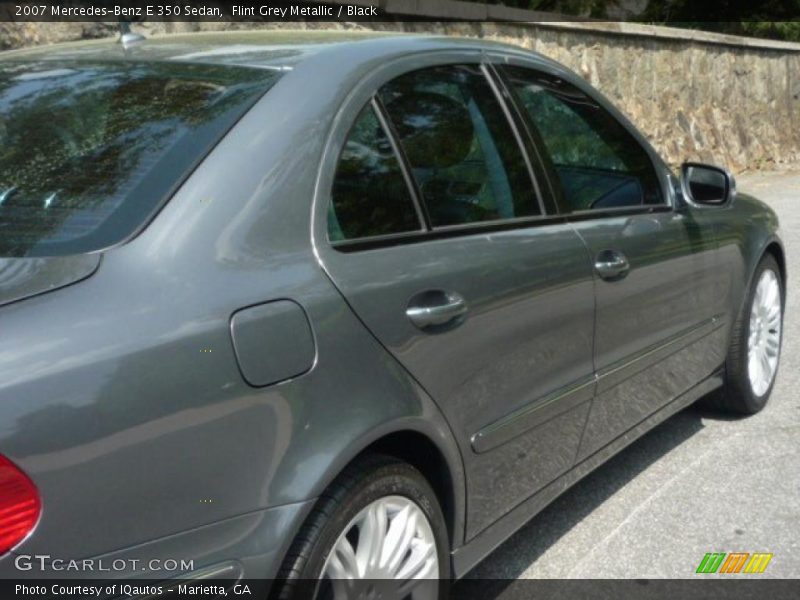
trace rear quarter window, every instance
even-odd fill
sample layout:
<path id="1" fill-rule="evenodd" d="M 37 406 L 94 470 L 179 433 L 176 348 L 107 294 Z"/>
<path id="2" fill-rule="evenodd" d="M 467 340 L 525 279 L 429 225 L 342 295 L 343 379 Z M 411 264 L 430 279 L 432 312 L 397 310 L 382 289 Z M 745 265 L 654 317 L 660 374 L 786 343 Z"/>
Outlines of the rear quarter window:
<path id="1" fill-rule="evenodd" d="M 62 64 L 50 61 L 39 63 L 0 63 L 0 257 L 69 255 L 96 251 L 125 240 L 148 222 L 186 176 L 233 125 L 277 79 L 280 73 L 249 68 L 181 63 L 147 63 L 123 62 Z"/>
<path id="2" fill-rule="evenodd" d="M 351 130 L 339 159 L 332 192 L 332 200 L 328 213 L 328 235 L 331 242 L 336 242 L 418 231 L 424 227 L 419 219 L 399 162 L 389 139 L 371 105 L 369 104 L 363 108 Z"/>

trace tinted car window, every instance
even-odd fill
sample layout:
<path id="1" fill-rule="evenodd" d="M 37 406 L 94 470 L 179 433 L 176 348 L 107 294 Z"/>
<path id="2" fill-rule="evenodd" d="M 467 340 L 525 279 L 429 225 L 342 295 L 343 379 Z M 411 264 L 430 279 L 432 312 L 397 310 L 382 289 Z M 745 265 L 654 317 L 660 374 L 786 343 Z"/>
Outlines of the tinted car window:
<path id="1" fill-rule="evenodd" d="M 536 215 L 540 210 L 528 171 L 515 136 L 487 80 L 478 66 L 448 66 L 415 71 L 392 81 L 381 89 L 379 94 L 395 129 L 419 187 L 433 226 L 444 226 Z"/>
<path id="2" fill-rule="evenodd" d="M 652 204 L 658 204 L 663 201 L 659 182 L 649 156 L 629 132 L 609 113 L 594 100 L 577 88 L 562 80 L 517 67 L 504 67 L 510 83 L 534 125 L 547 151 L 560 181 L 568 204 L 572 210 L 600 209 Z"/>
<path id="3" fill-rule="evenodd" d="M 0 67 L 0 256 L 42 256 L 81 253 L 101 249 L 126 238 L 150 217 L 190 169 L 275 81 L 280 74 L 252 69 L 186 64 L 118 62 L 99 63 L 3 63 Z"/>
<path id="4" fill-rule="evenodd" d="M 416 231 L 422 228 L 395 152 L 371 105 L 367 105 L 362 111 L 349 134 L 338 164 L 332 192 L 332 201 L 328 215 L 328 231 L 330 241 L 337 241 Z"/>

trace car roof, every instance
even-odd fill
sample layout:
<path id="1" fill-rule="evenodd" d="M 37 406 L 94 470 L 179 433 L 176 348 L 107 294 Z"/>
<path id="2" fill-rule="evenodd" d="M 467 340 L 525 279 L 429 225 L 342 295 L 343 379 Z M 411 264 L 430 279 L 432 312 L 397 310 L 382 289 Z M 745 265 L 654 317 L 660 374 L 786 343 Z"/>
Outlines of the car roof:
<path id="1" fill-rule="evenodd" d="M 155 35 L 126 50 L 116 38 L 66 43 L 4 52 L 0 53 L 0 61 L 57 61 L 61 62 L 130 61 L 176 61 L 200 64 L 226 65 L 278 70 L 290 70 L 311 56 L 331 52 L 339 52 L 346 56 L 350 66 L 356 68 L 359 55 L 365 60 L 379 56 L 386 59 L 422 51 L 465 50 L 504 51 L 538 58 L 541 62 L 557 66 L 553 61 L 513 46 L 483 40 L 429 35 L 416 35 L 358 30 L 262 30 L 246 31 Z"/>

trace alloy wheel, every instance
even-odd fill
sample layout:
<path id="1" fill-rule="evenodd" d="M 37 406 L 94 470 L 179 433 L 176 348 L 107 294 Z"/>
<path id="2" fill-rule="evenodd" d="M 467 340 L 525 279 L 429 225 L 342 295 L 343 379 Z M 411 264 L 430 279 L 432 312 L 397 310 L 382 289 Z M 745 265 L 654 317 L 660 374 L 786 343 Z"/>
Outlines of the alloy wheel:
<path id="1" fill-rule="evenodd" d="M 439 570 L 436 540 L 431 525 L 422 509 L 410 499 L 402 496 L 387 496 L 372 502 L 359 512 L 344 529 L 331 549 L 322 571 L 322 580 L 317 592 L 317 599 L 349 600 L 355 598 L 367 600 L 374 598 L 409 598 L 413 600 L 432 600 L 437 595 Z"/>
<path id="2" fill-rule="evenodd" d="M 782 318 L 782 301 L 779 281 L 775 272 L 767 268 L 762 273 L 757 284 L 751 308 L 748 344 L 748 375 L 752 391 L 756 396 L 761 397 L 769 390 L 777 371 L 780 349 Z"/>

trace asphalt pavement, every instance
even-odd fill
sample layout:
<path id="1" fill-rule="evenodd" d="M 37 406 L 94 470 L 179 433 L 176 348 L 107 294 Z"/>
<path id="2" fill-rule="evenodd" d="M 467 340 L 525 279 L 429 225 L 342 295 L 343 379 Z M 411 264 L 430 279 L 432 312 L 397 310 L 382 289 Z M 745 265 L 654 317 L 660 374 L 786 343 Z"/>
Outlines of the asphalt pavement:
<path id="1" fill-rule="evenodd" d="M 569 490 L 475 568 L 467 577 L 483 579 L 575 578 L 674 578 L 719 577 L 694 573 L 707 552 L 765 552 L 774 554 L 765 572 L 757 577 L 800 578 L 800 292 L 794 276 L 800 272 L 800 172 L 744 175 L 737 178 L 739 190 L 755 195 L 770 204 L 778 213 L 786 249 L 789 278 L 781 367 L 769 404 L 760 414 L 747 418 L 726 418 L 695 405 L 669 419 Z M 482 600 L 497 597 L 488 586 Z"/>

